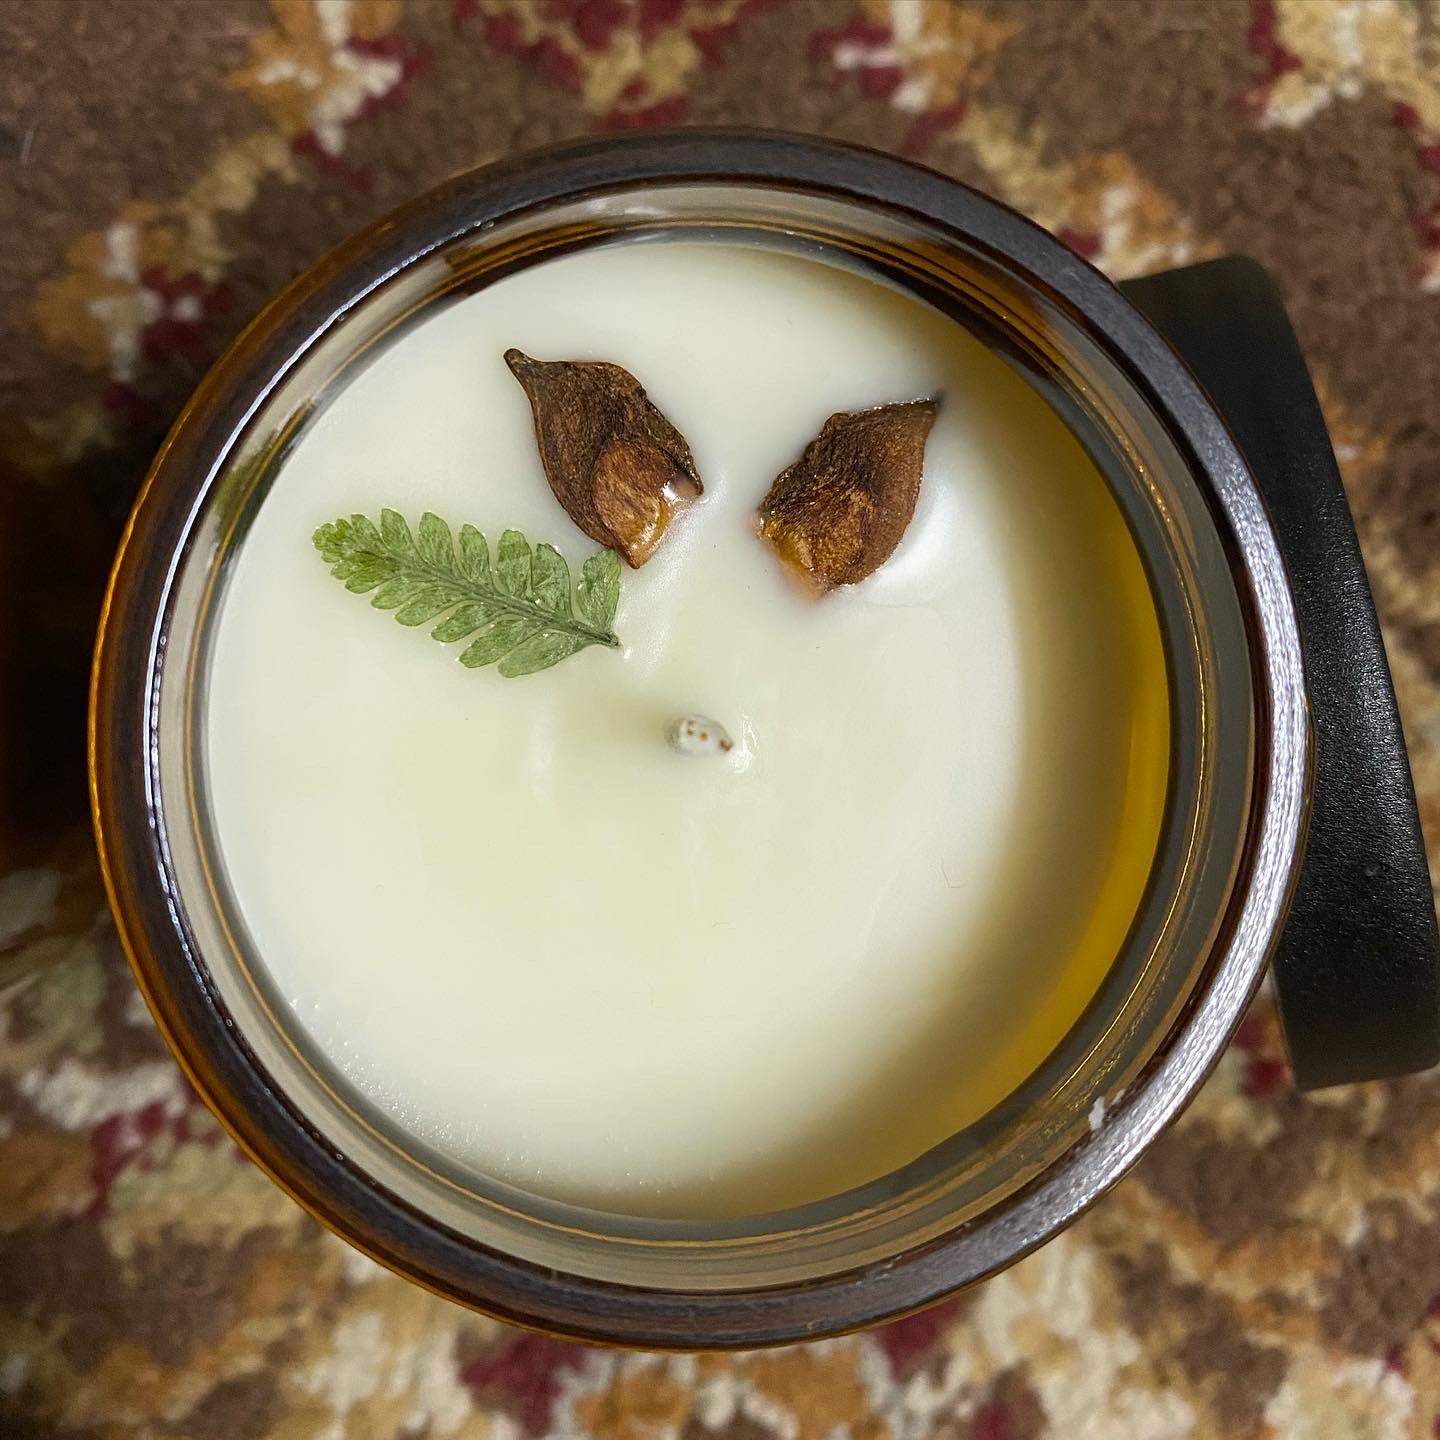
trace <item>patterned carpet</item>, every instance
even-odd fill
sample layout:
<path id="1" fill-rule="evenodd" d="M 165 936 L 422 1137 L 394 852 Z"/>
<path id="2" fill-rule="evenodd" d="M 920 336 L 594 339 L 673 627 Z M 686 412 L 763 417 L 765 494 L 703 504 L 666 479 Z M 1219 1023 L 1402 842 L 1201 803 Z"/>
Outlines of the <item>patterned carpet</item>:
<path id="1" fill-rule="evenodd" d="M 595 1440 L 1095 1440 L 1182 1437 L 1415 1440 L 1440 1434 L 1440 1098 L 1434 1078 L 1300 1097 L 1289 1089 L 1272 1015 L 1254 1014 L 1198 1102 L 1141 1168 L 1077 1227 L 998 1280 L 935 1311 L 860 1338 L 740 1357 L 613 1355 L 527 1335 L 467 1314 L 384 1273 L 323 1232 L 234 1151 L 179 1078 L 138 1003 L 104 914 L 84 818 L 82 730 L 87 654 L 107 559 L 147 458 L 202 369 L 275 289 L 334 240 L 449 172 L 561 137 L 667 122 L 749 122 L 815 131 L 913 154 L 1022 208 L 1116 277 L 1230 250 L 1255 254 L 1279 276 L 1318 376 L 1385 622 L 1435 862 L 1440 860 L 1440 11 L 1436 0 L 965 0 L 0 0 L 0 677 L 0 965 L 40 971 L 0 1015 L 0 1432 L 9 1437 L 187 1437 L 191 1440 L 591 1437 Z"/>

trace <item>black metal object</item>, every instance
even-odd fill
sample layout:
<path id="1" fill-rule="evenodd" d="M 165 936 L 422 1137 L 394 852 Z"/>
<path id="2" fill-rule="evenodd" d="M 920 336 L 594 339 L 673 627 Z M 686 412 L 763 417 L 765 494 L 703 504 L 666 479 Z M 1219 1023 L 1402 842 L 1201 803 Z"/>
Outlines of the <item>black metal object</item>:
<path id="1" fill-rule="evenodd" d="M 1333 451 L 1306 367 L 1276 284 L 1256 262 L 1235 256 L 1127 283 L 1120 288 L 1173 345 L 1209 393 L 1248 461 L 1270 516 L 1291 584 L 1299 623 L 1314 748 L 1313 780 L 1305 858 L 1273 964 L 1282 1018 L 1297 1082 L 1306 1088 L 1419 1071 L 1440 1061 L 1440 938 L 1404 739 L 1376 612 Z"/>

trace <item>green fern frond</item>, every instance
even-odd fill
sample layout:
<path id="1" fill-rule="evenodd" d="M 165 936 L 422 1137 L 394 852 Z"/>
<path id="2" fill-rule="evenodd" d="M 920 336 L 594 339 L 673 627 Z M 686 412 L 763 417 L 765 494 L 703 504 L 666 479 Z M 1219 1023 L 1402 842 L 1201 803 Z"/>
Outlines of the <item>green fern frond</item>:
<path id="1" fill-rule="evenodd" d="M 584 562 L 579 586 L 573 588 L 568 563 L 552 545 L 531 543 L 517 530 L 504 531 L 492 557 L 486 537 L 468 523 L 454 536 L 448 523 L 427 511 L 413 533 L 403 516 L 385 508 L 377 525 L 360 513 L 319 526 L 312 541 L 329 569 L 353 594 L 373 593 L 372 606 L 392 612 L 401 625 L 417 627 L 439 620 L 430 634 L 445 645 L 469 640 L 458 660 L 470 669 L 495 664 L 501 676 L 514 677 L 543 670 L 593 644 L 617 648 L 620 643 L 612 628 L 619 600 L 620 559 L 613 550 L 598 550 Z"/>

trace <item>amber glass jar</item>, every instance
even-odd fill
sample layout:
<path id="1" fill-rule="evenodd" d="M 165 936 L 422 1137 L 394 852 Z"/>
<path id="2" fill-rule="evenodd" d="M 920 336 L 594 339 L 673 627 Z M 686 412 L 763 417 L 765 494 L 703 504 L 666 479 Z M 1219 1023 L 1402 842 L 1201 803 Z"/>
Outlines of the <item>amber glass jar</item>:
<path id="1" fill-rule="evenodd" d="M 159 455 L 125 536 L 103 618 L 92 707 L 91 758 L 97 832 L 119 930 L 151 1008 L 187 1074 L 244 1149 L 307 1209 L 373 1257 L 438 1292 L 512 1320 L 575 1336 L 643 1346 L 750 1346 L 841 1331 L 913 1310 L 1012 1261 L 1072 1220 L 1128 1167 L 1191 1096 L 1222 1049 L 1280 940 L 1298 885 L 1312 930 L 1343 893 L 1344 879 L 1303 884 L 1301 863 L 1319 756 L 1308 712 L 1334 716 L 1336 624 L 1370 667 L 1368 761 L 1388 768 L 1396 879 L 1384 915 L 1405 955 L 1388 980 L 1338 960 L 1281 983 L 1293 1039 L 1331 1022 L 1347 1032 L 1295 1048 L 1303 1078 L 1327 1079 L 1429 1064 L 1436 1036 L 1432 913 L 1419 908 L 1413 809 L 1378 633 L 1313 401 L 1278 308 L 1246 266 L 1167 278 L 1134 295 L 1217 388 L 1255 366 L 1247 396 L 1288 384 L 1298 406 L 1270 438 L 1277 485 L 1301 461 L 1334 490 L 1313 515 L 1271 493 L 1275 524 L 1245 454 L 1196 376 L 1133 302 L 1048 235 L 998 204 L 939 176 L 868 152 L 787 137 L 734 132 L 683 132 L 575 146 L 460 176 L 348 241 L 300 278 L 256 320 L 203 383 Z M 763 244 L 818 247 L 900 283 L 986 339 L 1058 409 L 1106 476 L 1143 558 L 1166 650 L 1171 700 L 1170 791 L 1155 865 L 1126 942 L 1078 1025 L 1012 1094 L 975 1124 L 888 1177 L 810 1206 L 718 1224 L 632 1219 L 548 1201 L 502 1183 L 457 1177 L 354 1100 L 287 1026 L 237 928 L 209 830 L 198 718 L 217 594 L 287 445 L 368 354 L 451 298 L 546 257 L 659 233 L 739 234 Z M 1360 575 L 1327 635 L 1325 577 L 1306 556 L 1312 524 L 1330 525 L 1327 563 Z M 1257 328 L 1247 336 L 1206 330 L 1216 313 Z M 1367 748 L 1352 722 L 1335 722 L 1340 747 Z M 1253 459 L 1274 406 L 1247 424 Z M 1358 845 L 1382 843 L 1361 816 Z"/>

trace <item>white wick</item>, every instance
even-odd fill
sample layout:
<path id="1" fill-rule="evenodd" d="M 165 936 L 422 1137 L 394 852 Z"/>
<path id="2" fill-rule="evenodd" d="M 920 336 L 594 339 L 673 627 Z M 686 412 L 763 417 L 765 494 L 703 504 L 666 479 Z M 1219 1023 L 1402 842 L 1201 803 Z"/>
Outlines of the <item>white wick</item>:
<path id="1" fill-rule="evenodd" d="M 716 721 L 703 716 L 693 715 L 678 718 L 670 722 L 666 730 L 667 743 L 681 755 L 691 756 L 727 753 L 734 748 L 734 743 L 728 731 Z"/>

